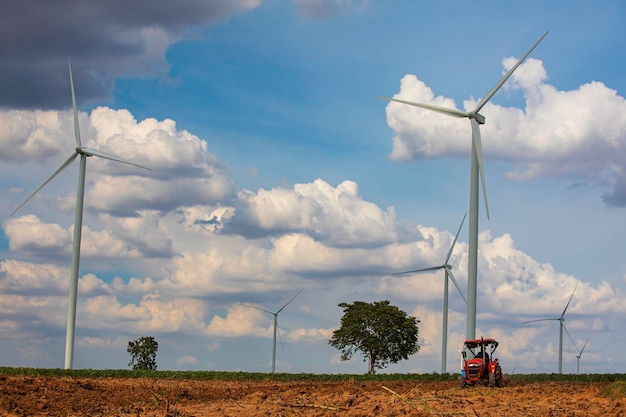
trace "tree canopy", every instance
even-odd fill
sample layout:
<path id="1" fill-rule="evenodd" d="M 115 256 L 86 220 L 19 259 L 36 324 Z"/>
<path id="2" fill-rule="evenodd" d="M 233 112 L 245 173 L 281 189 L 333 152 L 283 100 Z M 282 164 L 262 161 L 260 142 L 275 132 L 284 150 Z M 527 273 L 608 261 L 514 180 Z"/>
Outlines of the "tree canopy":
<path id="1" fill-rule="evenodd" d="M 131 359 L 128 365 L 132 366 L 133 370 L 157 370 L 156 355 L 158 348 L 158 344 L 154 337 L 147 336 L 139 338 L 134 341 L 129 341 L 127 351 L 131 355 Z"/>
<path id="2" fill-rule="evenodd" d="M 370 303 L 357 301 L 351 304 L 345 303 L 338 304 L 344 311 L 340 328 L 334 332 L 329 344 L 341 351 L 341 360 L 350 360 L 353 354 L 358 351 L 362 353 L 365 361 L 369 360 L 369 373 L 374 374 L 376 368 L 381 369 L 386 367 L 390 363 L 396 363 L 400 360 L 405 359 L 419 351 L 418 337 L 419 331 L 418 325 L 419 320 L 396 307 L 387 300 Z"/>

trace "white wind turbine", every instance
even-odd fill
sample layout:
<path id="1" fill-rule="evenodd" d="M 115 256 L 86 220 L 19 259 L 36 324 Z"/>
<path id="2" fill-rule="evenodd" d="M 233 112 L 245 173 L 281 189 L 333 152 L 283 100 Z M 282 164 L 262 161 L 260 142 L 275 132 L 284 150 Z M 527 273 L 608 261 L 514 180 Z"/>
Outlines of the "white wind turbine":
<path id="1" fill-rule="evenodd" d="M 396 273 L 391 275 L 398 275 L 419 272 L 432 271 L 440 269 L 444 269 L 445 274 L 444 283 L 443 314 L 442 347 L 441 373 L 446 373 L 447 352 L 448 302 L 448 296 L 449 280 L 450 278 L 464 301 L 468 303 L 452 272 L 452 266 L 448 263 L 452 253 L 467 214 L 465 213 L 454 240 L 442 265 L 420 269 Z"/>
<path id="2" fill-rule="evenodd" d="M 590 340 L 590 338 L 587 339 L 587 340 L 580 351 L 579 351 L 577 356 L 576 354 L 577 362 L 577 374 L 579 374 L 579 369 L 580 359 L 584 350 L 586 346 Z"/>
<path id="3" fill-rule="evenodd" d="M 483 158 L 479 124 L 485 124 L 485 117 L 479 113 L 484 106 L 501 87 L 548 33 L 546 31 L 528 51 L 494 86 L 480 101 L 474 110 L 468 111 L 463 111 L 453 108 L 449 108 L 428 104 L 414 102 L 380 96 L 378 98 L 402 103 L 426 109 L 457 118 L 466 118 L 470 119 L 472 133 L 470 191 L 468 258 L 468 293 L 466 339 L 475 339 L 476 323 L 477 288 L 477 262 L 478 228 L 479 180 L 479 175 L 481 180 L 487 218 L 489 218 L 489 213 L 485 183 Z"/>
<path id="4" fill-rule="evenodd" d="M 70 62 L 69 67 L 69 73 L 73 112 L 74 126 L 74 133 L 76 146 L 74 151 L 66 161 L 38 188 L 12 212 L 11 217 L 19 210 L 38 192 L 56 176 L 66 168 L 80 155 L 80 161 L 75 213 L 71 268 L 67 322 L 65 357 L 64 369 L 72 369 L 73 363 L 74 338 L 75 332 L 78 278 L 80 255 L 85 180 L 86 162 L 87 157 L 95 156 L 143 168 L 150 169 L 141 165 L 95 149 L 83 147 L 81 142 L 72 72 Z"/>
<path id="5" fill-rule="evenodd" d="M 545 321 L 559 321 L 560 325 L 559 340 L 559 360 L 558 371 L 560 375 L 562 372 L 562 367 L 563 345 L 563 330 L 565 330 L 570 338 L 569 333 L 566 328 L 564 323 L 565 319 L 564 317 L 567 309 L 574 295 L 578 282 L 577 282 L 573 291 L 561 315 L 557 318 L 546 318 L 527 321 L 520 323 L 523 324 L 534 322 Z"/>
<path id="6" fill-rule="evenodd" d="M 257 309 L 270 314 L 274 316 L 273 333 L 273 338 L 272 361 L 272 373 L 275 373 L 276 351 L 277 332 L 279 332 L 278 325 L 278 314 L 302 292 L 304 288 L 302 288 L 286 303 L 281 307 L 278 311 L 274 312 L 255 306 L 246 304 L 240 304 L 240 305 Z"/>

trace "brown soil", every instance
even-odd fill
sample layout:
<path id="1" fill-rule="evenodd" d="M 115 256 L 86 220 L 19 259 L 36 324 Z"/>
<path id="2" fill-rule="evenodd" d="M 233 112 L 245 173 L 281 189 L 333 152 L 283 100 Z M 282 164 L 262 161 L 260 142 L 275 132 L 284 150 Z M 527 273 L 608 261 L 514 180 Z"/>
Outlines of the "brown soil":
<path id="1" fill-rule="evenodd" d="M 609 383 L 581 383 L 559 382 L 512 384 L 504 388 L 475 387 L 460 389 L 456 382 L 406 381 L 372 382 L 349 381 L 339 382 L 230 381 L 166 380 L 140 379 L 0 376 L 0 416 L 157 416 L 161 417 L 224 416 L 478 416 L 626 416 L 626 399 L 612 399 L 602 396 L 602 390 Z"/>

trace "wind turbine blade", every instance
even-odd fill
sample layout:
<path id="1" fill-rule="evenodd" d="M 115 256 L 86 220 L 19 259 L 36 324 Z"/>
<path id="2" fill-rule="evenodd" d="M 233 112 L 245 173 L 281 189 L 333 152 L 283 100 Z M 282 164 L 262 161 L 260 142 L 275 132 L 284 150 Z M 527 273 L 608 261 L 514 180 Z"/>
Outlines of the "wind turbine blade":
<path id="1" fill-rule="evenodd" d="M 80 152 L 89 155 L 96 156 L 110 160 L 130 165 L 149 170 L 153 170 L 150 168 L 142 165 L 122 158 L 116 156 L 105 152 L 89 148 L 82 147 Z"/>
<path id="2" fill-rule="evenodd" d="M 75 140 L 77 148 L 82 146 L 80 138 L 79 124 L 78 121 L 76 101 L 75 96 L 75 92 L 72 74 L 71 63 L 70 61 L 69 66 L 69 72 L 71 92 L 72 100 L 73 113 L 74 123 Z"/>
<path id="3" fill-rule="evenodd" d="M 583 346 L 579 353 L 579 357 L 583 355 L 582 354 L 586 346 L 590 340 L 590 339 L 589 337 Z"/>
<path id="4" fill-rule="evenodd" d="M 282 340 L 282 338 L 280 332 L 280 326 L 278 324 L 278 320 L 277 323 L 277 331 L 278 337 L 281 347 L 281 348 L 284 352 L 284 346 Z"/>
<path id="5" fill-rule="evenodd" d="M 578 283 L 579 282 L 577 282 L 573 291 L 567 304 L 560 317 L 563 318 L 566 311 L 569 306 L 572 299 L 575 291 L 577 287 Z"/>
<path id="6" fill-rule="evenodd" d="M 536 47 L 547 35 L 549 31 L 546 31 L 533 46 L 529 49 L 527 53 L 523 56 L 518 61 L 492 88 L 480 101 L 474 111 L 475 113 L 479 113 L 483 107 L 491 98 L 502 86 L 508 79 L 512 74 L 530 54 Z"/>
<path id="7" fill-rule="evenodd" d="M 38 192 L 46 185 L 57 175 L 73 162 L 79 153 L 75 152 L 46 180 L 41 186 L 40 186 L 22 203 L 12 212 L 10 216 L 12 216 L 21 208 Z"/>
<path id="8" fill-rule="evenodd" d="M 474 147 L 477 159 L 479 169 L 479 173 L 482 183 L 482 189 L 484 198 L 486 214 L 488 219 L 490 218 L 489 214 L 489 210 L 487 196 L 483 157 L 482 150 L 480 130 L 478 121 L 475 118 L 470 119 L 472 128 L 472 146 Z"/>
<path id="9" fill-rule="evenodd" d="M 547 318 L 543 319 L 539 319 L 522 322 L 519 324 L 524 324 L 533 322 L 546 321 L 560 321 L 560 319 L 556 318 L 550 319 L 552 318 Z"/>
<path id="10" fill-rule="evenodd" d="M 256 309 L 273 315 L 274 313 L 265 309 L 256 306 L 244 304 L 239 303 L 239 305 L 248 307 Z"/>
<path id="11" fill-rule="evenodd" d="M 447 265 L 453 251 L 454 247 L 459 235 L 465 219 L 467 215 L 467 212 L 465 212 L 465 214 L 460 225 L 454 240 L 450 248 L 446 258 L 444 264 Z"/>
<path id="12" fill-rule="evenodd" d="M 284 305 L 276 312 L 276 314 L 280 313 L 286 306 L 302 292 L 304 288 L 302 288 Z"/>
<path id="13" fill-rule="evenodd" d="M 577 352 L 578 350 L 578 348 L 575 342 L 569 333 L 566 326 L 563 323 L 563 328 L 564 328 L 566 333 L 568 337 L 572 343 L 576 350 Z"/>
<path id="14" fill-rule="evenodd" d="M 452 272 L 451 269 L 447 268 L 446 268 L 450 278 L 457 289 L 459 293 L 467 305 L 467 300 L 465 296 L 463 294 L 461 289 Z"/>
<path id="15" fill-rule="evenodd" d="M 375 97 L 384 100 L 393 101 L 414 106 L 426 109 L 440 113 L 450 116 L 460 118 L 468 117 L 468 113 L 459 110 L 454 108 L 450 108 L 433 105 L 408 101 L 380 96 Z"/>
<path id="16" fill-rule="evenodd" d="M 430 271 L 437 270 L 443 268 L 444 268 L 443 264 L 442 266 L 431 267 L 427 268 L 413 270 L 396 273 L 391 274 L 394 276 L 398 275 L 411 273 L 418 272 Z"/>

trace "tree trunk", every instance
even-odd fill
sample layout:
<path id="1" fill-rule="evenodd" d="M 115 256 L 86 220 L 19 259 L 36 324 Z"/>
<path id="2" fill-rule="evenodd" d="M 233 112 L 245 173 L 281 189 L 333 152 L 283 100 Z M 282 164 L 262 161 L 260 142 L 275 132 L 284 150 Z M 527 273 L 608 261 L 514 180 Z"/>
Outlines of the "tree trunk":
<path id="1" fill-rule="evenodd" d="M 374 365 L 375 361 L 375 356 L 371 353 L 370 352 L 369 359 L 370 364 L 369 369 L 369 374 L 375 374 L 375 369 Z"/>

